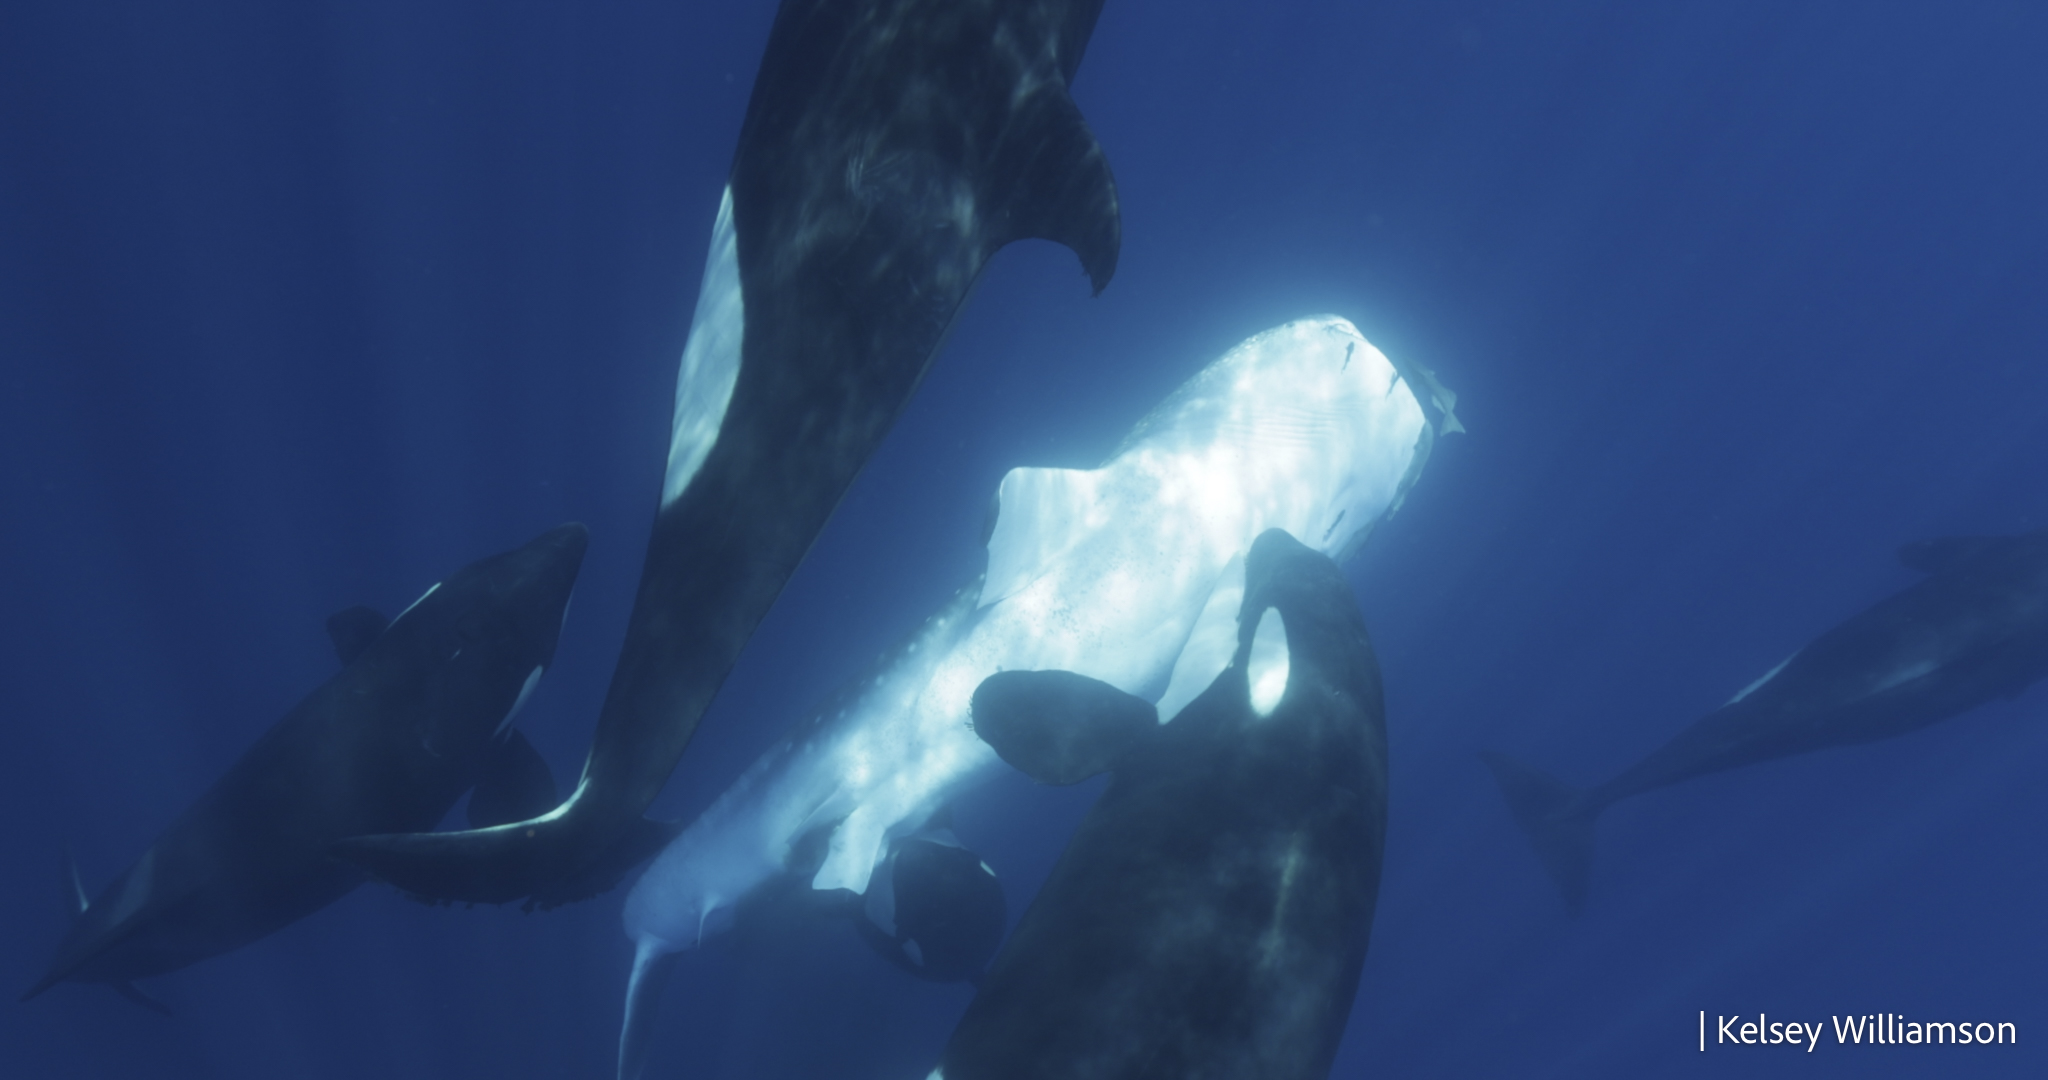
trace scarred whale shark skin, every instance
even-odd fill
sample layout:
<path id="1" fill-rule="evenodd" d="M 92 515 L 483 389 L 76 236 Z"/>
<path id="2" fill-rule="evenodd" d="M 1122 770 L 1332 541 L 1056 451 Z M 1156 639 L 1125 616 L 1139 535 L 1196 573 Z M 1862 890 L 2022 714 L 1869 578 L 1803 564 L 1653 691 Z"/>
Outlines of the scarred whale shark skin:
<path id="1" fill-rule="evenodd" d="M 1252 544 L 1231 663 L 1173 722 L 1147 731 L 1119 725 L 1089 744 L 1027 743 L 1014 736 L 1076 711 L 1071 687 L 1045 692 L 1056 671 L 1005 672 L 975 694 L 976 724 L 1003 735 L 1005 760 L 1046 782 L 1070 782 L 1093 765 L 1109 763 L 1111 779 L 992 965 L 930 1076 L 950 1080 L 1319 1080 L 1327 1075 L 1347 1022 L 1367 949 L 1377 896 L 1387 820 L 1387 750 L 1379 669 L 1361 615 L 1342 572 L 1328 557 L 1273 529 Z M 1113 702 L 1121 692 L 1098 682 L 1097 693 Z"/>
<path id="2" fill-rule="evenodd" d="M 360 839 L 337 848 L 340 855 L 415 894 L 483 903 L 529 897 L 547 906 L 599 893 L 673 834 L 639 817 L 659 792 L 741 649 L 920 380 L 981 270 L 997 249 L 1019 238 L 1049 238 L 1076 251 L 1098 294 L 1113 274 L 1121 237 L 1116 192 L 1105 157 L 1067 92 L 1099 13 L 1101 0 L 785 0 L 778 11 L 748 107 L 680 372 L 668 472 L 627 634 L 581 779 L 565 804 L 543 817 L 485 831 Z"/>
<path id="3" fill-rule="evenodd" d="M 1903 564 L 1928 576 L 1818 637 L 1636 764 L 1596 787 L 1580 790 L 1501 753 L 1482 753 L 1513 813 L 1575 915 L 1583 909 L 1589 887 L 1595 822 L 1601 812 L 1617 801 L 1707 774 L 1797 754 L 1882 739 L 1916 730 L 1998 699 L 2015 697 L 2048 674 L 2048 529 L 2011 537 L 1956 537 L 1910 543 L 1898 552 Z"/>
<path id="4" fill-rule="evenodd" d="M 622 1077 L 638 1074 L 649 1012 L 671 957 L 724 926 L 734 905 L 788 868 L 793 848 L 816 829 L 830 828 L 829 849 L 811 881 L 815 889 L 864 891 L 891 838 L 914 832 L 945 802 L 1001 765 L 968 723 L 969 703 L 981 680 L 1001 670 L 1061 668 L 1158 702 L 1158 715 L 1169 719 L 1226 667 L 1235 651 L 1246 551 L 1261 532 L 1278 527 L 1308 538 L 1322 555 L 1347 556 L 1415 482 L 1435 434 L 1408 379 L 1343 318 L 1321 317 L 1288 324 L 1248 339 L 1200 372 L 1141 422 L 1109 461 L 1095 470 L 1015 469 L 1002 480 L 985 577 L 964 589 L 862 680 L 754 763 L 656 858 L 628 896 L 623 922 L 637 949 L 622 1046 Z M 1430 379 L 1423 394 L 1438 403 L 1449 397 Z"/>
<path id="5" fill-rule="evenodd" d="M 26 997 L 64 980 L 114 983 L 165 973 L 252 942 L 332 902 L 364 881 L 364 874 L 328 856 L 332 842 L 357 834 L 433 827 L 475 783 L 553 654 L 588 539 L 583 525 L 552 529 L 521 548 L 473 563 L 436 585 L 387 626 L 365 608 L 344 612 L 329 623 L 346 665 L 274 725 L 127 870 L 88 904 L 80 888 L 81 913 L 42 978 Z"/>

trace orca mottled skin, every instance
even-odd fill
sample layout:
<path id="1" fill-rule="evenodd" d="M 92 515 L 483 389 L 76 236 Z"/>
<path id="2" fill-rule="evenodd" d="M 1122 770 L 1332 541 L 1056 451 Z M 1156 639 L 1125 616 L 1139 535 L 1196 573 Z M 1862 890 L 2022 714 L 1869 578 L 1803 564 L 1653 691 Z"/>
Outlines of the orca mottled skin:
<path id="1" fill-rule="evenodd" d="M 328 622 L 345 667 L 279 720 L 128 869 L 88 905 L 81 886 L 79 916 L 46 972 L 25 998 L 64 980 L 110 983 L 129 994 L 128 980 L 162 974 L 255 941 L 332 902 L 366 880 L 362 872 L 329 856 L 334 841 L 356 834 L 432 828 L 478 780 L 517 710 L 554 655 L 564 615 L 589 540 L 583 525 L 569 524 L 551 530 L 519 549 L 475 562 L 435 586 L 390 624 L 365 608 L 349 609 Z"/>
<path id="2" fill-rule="evenodd" d="M 1699 776 L 1817 750 L 1878 740 L 1921 728 L 1997 699 L 2015 697 L 2048 673 L 2048 529 L 2013 537 L 1963 537 L 1917 542 L 1900 549 L 1900 560 L 1928 577 L 1821 635 L 1722 707 L 1704 716 L 1642 760 L 1597 787 L 1580 790 L 1502 754 L 1483 754 L 1514 814 L 1575 914 L 1583 909 L 1589 881 L 1596 817 L 1617 801 Z"/>
<path id="3" fill-rule="evenodd" d="M 1386 822 L 1386 752 L 1380 676 L 1362 618 L 1335 563 L 1274 529 L 1259 536 L 1249 555 L 1237 653 L 1228 668 L 1168 725 L 1127 735 L 1107 787 L 991 967 L 946 1047 L 936 1076 L 948 1080 L 1238 1080 L 1307 1080 L 1327 1075 L 1346 1024 L 1368 944 L 1378 888 Z M 977 729 L 997 711 L 1011 728 L 1053 703 L 1073 700 L 1072 685 L 1050 685 L 1038 694 L 1024 678 L 976 699 Z M 1010 759 L 1030 774 L 1049 762 L 1053 778 L 1071 774 L 1071 756 L 1054 751 L 1043 762 L 1028 750 Z M 1105 716 L 1121 692 L 1098 682 Z"/>
<path id="4" fill-rule="evenodd" d="M 1036 236 L 1075 250 L 1098 293 L 1112 277 L 1121 238 L 1116 193 L 1106 159 L 1066 91 L 1098 16 L 1100 0 L 785 0 L 775 21 L 747 111 L 684 365 L 670 469 L 629 627 L 580 784 L 557 813 L 490 831 L 352 841 L 344 856 L 408 890 L 430 896 L 490 903 L 530 897 L 548 906 L 607 890 L 623 870 L 667 839 L 639 816 L 657 795 L 741 649 L 917 385 L 986 261 L 1007 242 Z"/>

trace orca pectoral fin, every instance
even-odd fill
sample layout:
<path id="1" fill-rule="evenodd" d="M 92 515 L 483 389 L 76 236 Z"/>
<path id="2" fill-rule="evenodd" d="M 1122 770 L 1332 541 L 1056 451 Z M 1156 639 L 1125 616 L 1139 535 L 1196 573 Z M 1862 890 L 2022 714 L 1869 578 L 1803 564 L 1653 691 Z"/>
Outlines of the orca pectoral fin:
<path id="1" fill-rule="evenodd" d="M 1006 671 L 988 677 L 974 691 L 970 713 L 975 732 L 1009 764 L 1042 783 L 1063 785 L 1075 783 L 1108 770 L 1128 748 L 1158 729 L 1157 713 L 1152 704 L 1098 680 L 1065 671 Z"/>
<path id="2" fill-rule="evenodd" d="M 146 1009 L 167 1017 L 174 1015 L 169 1008 L 140 990 L 130 981 L 121 981 L 108 984 L 123 998 Z"/>
<path id="3" fill-rule="evenodd" d="M 618 1080 L 638 1080 L 643 1074 L 651 1046 L 653 1022 L 660 998 L 680 953 L 663 951 L 653 941 L 642 941 L 637 949 L 632 973 L 629 980 L 619 1048 Z"/>
<path id="4" fill-rule="evenodd" d="M 326 622 L 326 628 L 341 663 L 345 666 L 354 662 L 389 625 L 389 620 L 368 606 L 357 605 L 331 615 Z"/>
<path id="5" fill-rule="evenodd" d="M 1580 791 L 1554 777 L 1503 754 L 1482 751 L 1480 758 L 1491 770 L 1516 821 L 1530 841 L 1545 868 L 1560 887 L 1569 912 L 1576 916 L 1583 911 L 1589 884 L 1597 807 L 1586 807 Z"/>
<path id="6" fill-rule="evenodd" d="M 1071 248 L 1079 258 L 1098 296 L 1113 277 L 1120 251 L 1121 230 L 1118 192 L 1106 156 L 1080 111 L 1063 90 L 1048 85 L 1022 104 L 1007 135 L 1004 150 L 989 173 L 1011 185 L 997 200 L 1007 208 L 1007 239 L 1044 238 Z"/>
<path id="7" fill-rule="evenodd" d="M 487 750 L 481 777 L 469 799 L 467 817 L 472 829 L 482 829 L 541 817 L 560 804 L 558 790 L 548 764 L 516 727 Z"/>

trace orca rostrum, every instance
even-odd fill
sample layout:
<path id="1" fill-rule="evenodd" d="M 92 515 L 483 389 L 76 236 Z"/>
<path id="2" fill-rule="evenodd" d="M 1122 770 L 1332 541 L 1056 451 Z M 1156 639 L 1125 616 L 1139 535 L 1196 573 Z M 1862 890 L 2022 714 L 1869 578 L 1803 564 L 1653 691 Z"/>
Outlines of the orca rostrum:
<path id="1" fill-rule="evenodd" d="M 1105 684 L 1058 671 L 1009 671 L 985 679 L 972 700 L 975 729 L 1013 766 L 1045 783 L 1069 783 L 1108 769 L 1111 779 L 987 972 L 930 1076 L 944 1080 L 1236 1080 L 1319 1080 L 1327 1075 L 1348 1019 L 1366 954 L 1379 886 L 1387 816 L 1387 754 L 1380 673 L 1361 615 L 1338 565 L 1281 530 L 1270 530 L 1251 546 L 1230 665 L 1169 723 L 1133 723 L 1152 705 Z"/>
<path id="2" fill-rule="evenodd" d="M 1074 249 L 1098 294 L 1114 272 L 1121 237 L 1117 198 L 1107 160 L 1067 92 L 1099 13 L 1101 0 L 784 0 L 775 19 L 747 110 L 680 370 L 668 473 L 627 633 L 582 776 L 567 802 L 552 814 L 489 831 L 364 839 L 342 847 L 343 856 L 414 893 L 468 901 L 561 903 L 599 893 L 673 834 L 642 819 L 742 648 L 919 382 L 983 267 L 1007 242 L 1046 238 Z"/>
<path id="3" fill-rule="evenodd" d="M 1901 562 L 1926 577 L 1821 635 L 1714 711 L 1694 722 L 1645 758 L 1598 786 L 1581 790 L 1501 753 L 1482 753 L 1515 817 L 1574 914 L 1583 909 L 1589 885 L 1596 818 L 1615 802 L 1700 776 L 1798 754 L 1886 738 L 1915 730 L 1999 699 L 2015 697 L 2048 673 L 2048 529 L 2011 537 L 1954 537 L 1911 543 L 1899 550 Z"/>
<path id="4" fill-rule="evenodd" d="M 135 998 L 130 980 L 163 974 L 255 941 L 336 900 L 367 879 L 362 872 L 331 857 L 330 846 L 347 836 L 433 828 L 472 786 L 471 821 L 484 825 L 543 812 L 554 799 L 546 764 L 510 725 L 553 659 L 566 609 L 589 540 L 583 525 L 552 529 L 519 549 L 475 562 L 434 586 L 393 621 L 361 606 L 339 613 L 327 625 L 343 667 L 270 728 L 125 872 L 91 900 L 73 872 L 78 912 L 47 971 L 25 998 L 64 980 L 107 983 Z"/>

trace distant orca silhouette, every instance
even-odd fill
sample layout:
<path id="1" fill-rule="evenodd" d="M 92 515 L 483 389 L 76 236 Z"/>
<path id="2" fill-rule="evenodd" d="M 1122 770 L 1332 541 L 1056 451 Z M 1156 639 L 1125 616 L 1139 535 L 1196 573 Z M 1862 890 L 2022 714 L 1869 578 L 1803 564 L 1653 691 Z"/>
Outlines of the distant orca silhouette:
<path id="1" fill-rule="evenodd" d="M 671 834 L 642 820 L 743 646 L 922 377 L 980 271 L 997 250 L 1014 239 L 1049 238 L 1076 251 L 1098 294 L 1112 277 L 1121 238 L 1117 199 L 1106 159 L 1067 92 L 1098 15 L 1101 0 L 785 0 L 776 18 L 748 108 L 680 373 L 668 474 L 633 612 L 583 776 L 567 802 L 550 815 L 483 832 L 371 838 L 344 845 L 344 856 L 413 893 L 497 903 L 525 896 L 551 906 L 610 889 L 622 867 L 654 852 Z"/>
<path id="2" fill-rule="evenodd" d="M 366 879 L 360 871 L 329 856 L 331 843 L 354 834 L 432 828 L 473 785 L 472 819 L 494 824 L 491 813 L 531 816 L 553 800 L 553 782 L 537 753 L 509 726 L 553 658 L 565 611 L 589 539 L 583 525 L 566 524 L 518 549 L 475 562 L 435 586 L 389 624 L 368 608 L 351 608 L 328 621 L 343 668 L 273 726 L 131 867 L 91 902 L 72 872 L 80 914 L 45 974 L 23 997 L 32 997 L 60 981 L 103 982 L 136 997 L 129 980 L 163 974 L 255 941 L 336 900 Z"/>
<path id="3" fill-rule="evenodd" d="M 1513 813 L 1574 914 L 1582 911 L 1588 890 L 1596 817 L 1614 802 L 1696 777 L 1787 756 L 1901 735 L 1998 699 L 2014 697 L 2048 673 L 2048 529 L 2013 537 L 1962 537 L 1917 542 L 1900 549 L 1901 562 L 1928 577 L 1824 633 L 1717 709 L 1620 774 L 1593 788 L 1580 790 L 1500 753 L 1483 753 Z"/>
<path id="4" fill-rule="evenodd" d="M 1305 1080 L 1327 1076 L 1348 1017 L 1367 948 L 1378 888 L 1386 820 L 1386 750 L 1380 677 L 1365 627 L 1343 575 L 1329 558 L 1275 529 L 1261 535 L 1250 552 L 1235 655 L 1223 673 L 1169 724 L 1147 728 L 1127 722 L 1152 706 L 1107 685 L 1057 672 L 1011 672 L 986 679 L 974 696 L 974 724 L 1006 760 L 1033 777 L 1060 784 L 1109 766 L 1113 777 L 991 967 L 932 1075 L 947 1080 L 1131 1080 L 1135 1078 L 1226 1077 Z"/>

